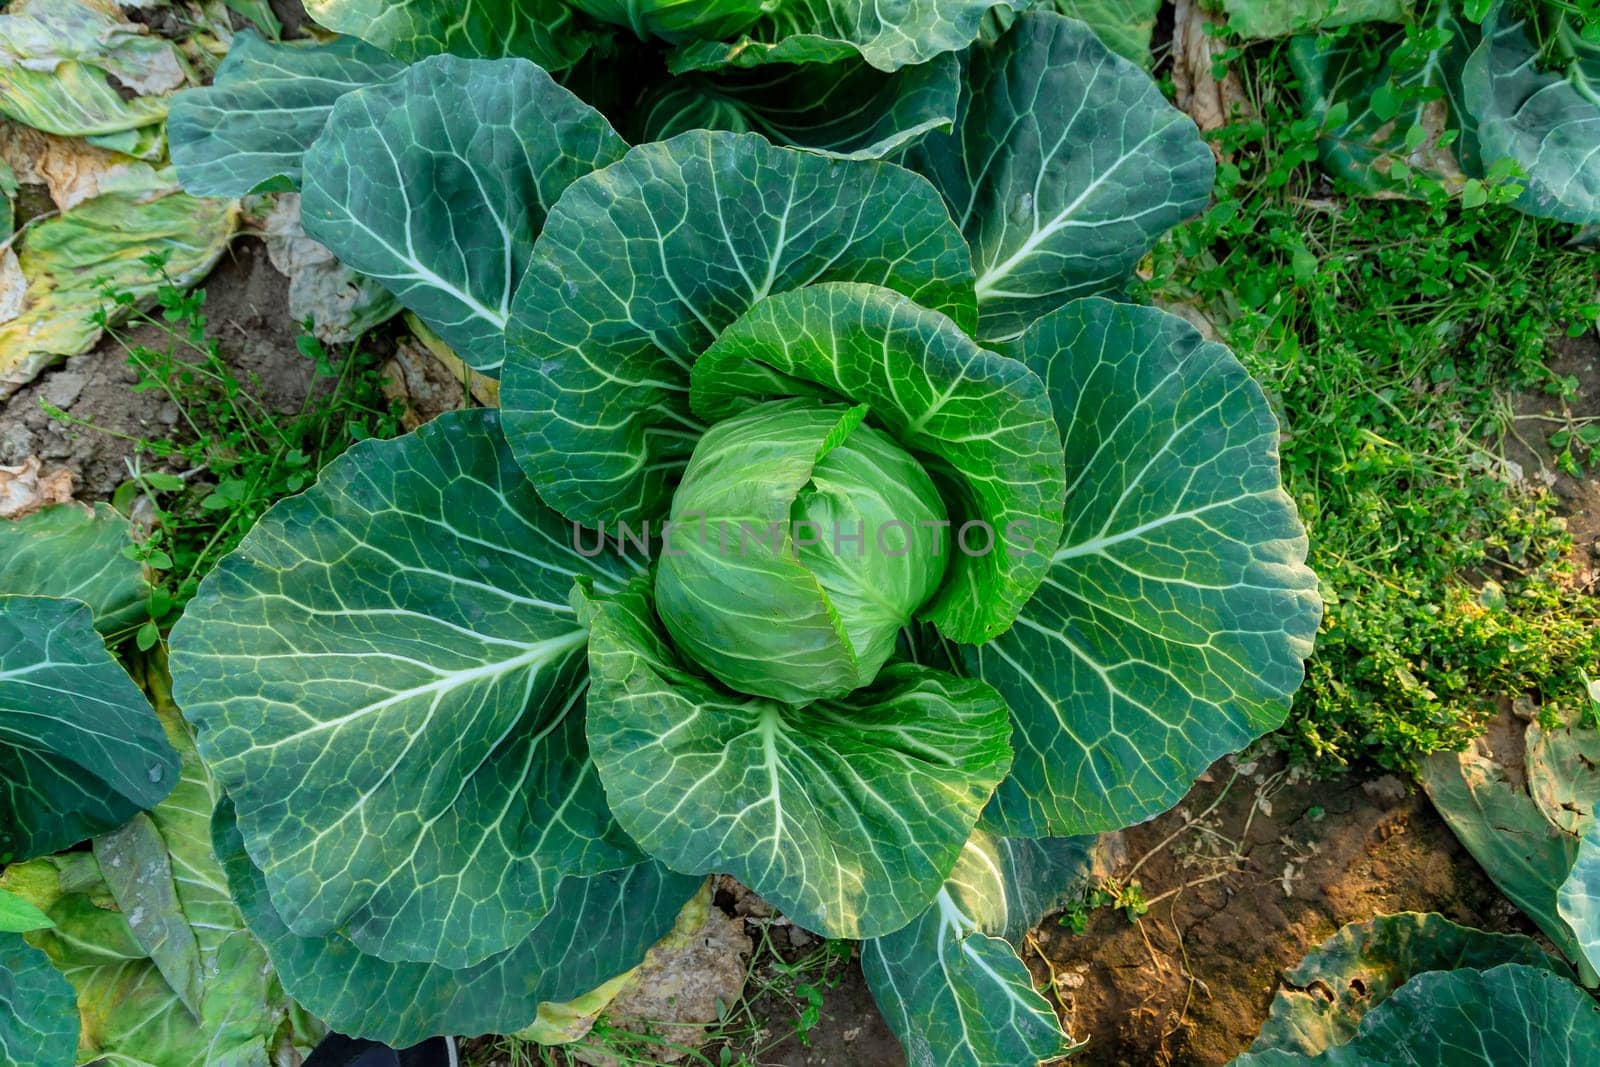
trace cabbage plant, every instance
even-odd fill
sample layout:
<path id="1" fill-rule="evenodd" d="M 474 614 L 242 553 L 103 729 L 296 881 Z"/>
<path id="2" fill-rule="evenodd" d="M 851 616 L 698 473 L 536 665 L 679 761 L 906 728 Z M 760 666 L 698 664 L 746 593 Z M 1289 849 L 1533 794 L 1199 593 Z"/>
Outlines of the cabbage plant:
<path id="1" fill-rule="evenodd" d="M 1404 192 L 1412 172 L 1422 172 L 1457 188 L 1471 180 L 1516 178 L 1515 207 L 1531 215 L 1573 223 L 1600 222 L 1600 156 L 1593 150 L 1600 133 L 1600 23 L 1571 4 L 1544 0 L 1436 0 L 1422 7 L 1412 25 L 1376 25 L 1366 33 L 1308 34 L 1293 39 L 1289 54 L 1303 86 L 1307 113 L 1326 124 L 1320 147 L 1325 167 L 1359 187 L 1374 193 Z M 1407 13 L 1340 5 L 1352 21 L 1373 18 L 1397 23 Z"/>
<path id="2" fill-rule="evenodd" d="M 233 893 L 291 995 L 338 1030 L 406 1045 L 430 1034 L 506 1031 L 634 966 L 711 871 L 733 874 L 809 930 L 860 941 L 871 988 L 915 1062 L 1029 1063 L 1070 1047 L 1014 947 L 1093 857 L 1095 834 L 1147 819 L 1175 803 L 1210 762 L 1281 723 L 1320 617 L 1303 528 L 1279 482 L 1276 423 L 1263 394 L 1232 354 L 1165 311 L 1109 300 L 1161 234 L 1205 204 L 1214 168 L 1209 150 L 1143 71 L 1109 52 L 1081 22 L 1034 12 L 964 57 L 963 105 L 950 130 L 928 132 L 895 164 L 794 149 L 752 133 L 694 130 L 630 147 L 605 119 L 529 60 L 430 56 L 336 97 L 302 157 L 289 149 L 308 233 L 391 291 L 473 367 L 500 380 L 500 408 L 452 412 L 397 440 L 356 444 L 305 493 L 278 503 L 203 585 L 171 637 L 175 693 L 227 803 L 214 829 Z M 195 155 L 204 182 L 223 156 Z"/>

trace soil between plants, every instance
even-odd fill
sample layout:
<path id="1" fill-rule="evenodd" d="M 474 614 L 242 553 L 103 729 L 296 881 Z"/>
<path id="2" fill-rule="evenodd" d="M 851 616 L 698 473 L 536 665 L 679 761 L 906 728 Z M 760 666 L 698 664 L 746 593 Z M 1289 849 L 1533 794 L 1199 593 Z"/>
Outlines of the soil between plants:
<path id="1" fill-rule="evenodd" d="M 123 344 L 166 351 L 170 337 L 156 326 L 137 325 L 106 333 L 91 351 L 66 359 L 0 403 L 0 464 L 16 465 L 32 454 L 41 458 L 45 472 L 64 467 L 73 472 L 79 501 L 105 500 L 128 477 L 127 462 L 136 449 L 128 437 L 160 439 L 177 432 L 181 413 L 161 390 L 133 391 L 139 375 L 128 364 Z M 295 349 L 300 328 L 288 315 L 288 280 L 269 265 L 264 245 L 257 238 L 240 236 L 202 284 L 210 335 L 220 342 L 223 357 L 253 394 L 274 410 L 288 414 L 300 408 L 315 380 L 313 363 Z M 43 411 L 43 400 L 108 433 L 66 424 Z"/>
<path id="2" fill-rule="evenodd" d="M 1179 1067 L 1226 1064 L 1254 1040 L 1284 971 L 1346 923 L 1397 910 L 1438 911 L 1459 922 L 1493 930 L 1534 934 L 1534 928 L 1501 896 L 1417 789 L 1389 775 L 1292 781 L 1278 758 L 1268 756 L 1234 778 L 1235 762 L 1226 758 L 1172 811 L 1124 833 L 1127 855 L 1122 872 L 1172 836 L 1173 840 L 1143 863 L 1136 874 L 1146 900 L 1161 898 L 1136 924 L 1112 908 L 1094 912 L 1081 936 L 1051 916 L 1036 929 L 1025 957 L 1041 988 L 1053 989 L 1069 1033 L 1088 1044 L 1070 1063 L 1103 1067 Z M 820 1024 L 809 1032 L 809 1047 L 793 1036 L 758 1057 L 761 1065 L 899 1067 L 905 1059 L 878 1014 L 854 964 L 840 985 L 827 992 Z M 1220 802 L 1196 829 L 1189 822 L 1220 797 Z"/>
<path id="3" fill-rule="evenodd" d="M 1526 476 L 1548 478 L 1556 470 L 1545 437 L 1559 426 L 1547 420 L 1553 417 L 1584 419 L 1600 419 L 1600 338 L 1594 330 L 1578 338 L 1558 337 L 1551 339 L 1549 365 L 1554 374 L 1573 378 L 1579 384 L 1574 397 L 1560 403 L 1545 395 L 1527 395 L 1517 398 L 1513 406 L 1521 430 L 1520 439 L 1509 442 L 1508 452 L 1527 468 Z M 1576 478 L 1564 473 L 1554 473 L 1552 489 L 1560 500 L 1573 541 L 1580 591 L 1590 595 L 1600 595 L 1600 453 L 1590 457 L 1585 478 Z"/>

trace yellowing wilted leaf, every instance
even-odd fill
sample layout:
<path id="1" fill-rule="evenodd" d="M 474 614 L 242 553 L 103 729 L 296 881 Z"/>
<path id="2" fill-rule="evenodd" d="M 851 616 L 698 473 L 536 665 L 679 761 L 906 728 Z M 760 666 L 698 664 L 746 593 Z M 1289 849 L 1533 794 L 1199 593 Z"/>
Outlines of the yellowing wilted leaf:
<path id="1" fill-rule="evenodd" d="M 153 174 L 150 181 L 88 200 L 65 214 L 39 223 L 20 237 L 17 261 L 26 282 L 21 313 L 0 325 L 0 396 L 9 395 L 59 358 L 85 351 L 95 343 L 103 329 L 91 319 L 103 307 L 110 307 L 112 322 L 130 312 L 127 305 L 112 306 L 106 291 L 131 292 L 137 302 L 150 300 L 163 280 L 144 260 L 153 253 L 167 256 L 166 272 L 176 285 L 187 286 L 202 277 L 223 253 L 239 212 L 237 201 L 199 199 L 172 190 Z"/>

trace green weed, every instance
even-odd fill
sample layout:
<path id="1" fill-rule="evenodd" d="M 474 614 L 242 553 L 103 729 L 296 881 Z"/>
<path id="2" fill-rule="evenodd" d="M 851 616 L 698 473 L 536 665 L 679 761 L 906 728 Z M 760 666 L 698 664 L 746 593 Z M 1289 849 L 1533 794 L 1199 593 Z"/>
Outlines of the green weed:
<path id="1" fill-rule="evenodd" d="M 1058 919 L 1058 925 L 1070 929 L 1075 935 L 1083 935 L 1087 930 L 1093 913 L 1102 909 L 1119 909 L 1128 923 L 1136 923 L 1150 910 L 1142 885 L 1138 880 L 1121 881 L 1108 878 L 1087 889 L 1079 899 L 1069 902 Z"/>
<path id="2" fill-rule="evenodd" d="M 1239 121 L 1214 137 L 1222 156 L 1215 206 L 1158 248 L 1144 296 L 1203 314 L 1269 392 L 1280 415 L 1284 476 L 1307 524 L 1327 610 L 1318 648 L 1280 740 L 1296 755 L 1326 771 L 1366 758 L 1402 770 L 1430 752 L 1465 745 L 1500 702 L 1527 695 L 1547 714 L 1570 719 L 1588 705 L 1583 672 L 1600 665 L 1600 612 L 1594 598 L 1575 590 L 1569 539 L 1550 491 L 1510 477 L 1505 446 L 1519 434 L 1511 400 L 1518 393 L 1573 389 L 1546 366 L 1548 338 L 1591 330 L 1599 313 L 1594 255 L 1567 247 L 1572 229 L 1534 220 L 1499 205 L 1515 194 L 1514 175 L 1506 175 L 1467 200 L 1418 174 L 1410 200 L 1365 200 L 1331 187 L 1316 164 L 1315 125 L 1281 119 L 1298 105 L 1280 45 L 1230 53 L 1258 113 L 1275 119 Z M 1553 444 L 1570 472 L 1593 460 L 1594 424 L 1562 426 Z"/>
<path id="3" fill-rule="evenodd" d="M 272 411 L 261 399 L 261 382 L 241 377 L 226 360 L 219 341 L 208 333 L 204 289 L 185 291 L 173 285 L 160 256 L 146 262 L 163 281 L 152 309 L 134 312 L 123 326 L 108 326 L 105 311 L 98 320 L 122 348 L 137 377 L 133 391 L 162 393 L 179 415 L 170 439 L 119 434 L 45 404 L 53 418 L 80 428 L 121 437 L 134 443 L 127 481 L 116 489 L 112 505 L 129 514 L 145 500 L 150 531 L 128 554 L 147 563 L 155 573 L 146 621 L 133 632 L 139 650 L 149 649 L 175 621 L 203 578 L 240 540 L 272 503 L 309 485 L 324 466 L 353 442 L 372 436 L 395 436 L 400 430 L 399 409 L 381 394 L 378 358 L 357 344 L 336 361 L 309 332 L 298 339 L 299 352 L 314 364 L 317 379 L 297 412 Z M 155 345 L 132 342 L 133 329 L 152 326 L 162 339 Z M 114 291 L 107 299 L 122 308 L 133 305 L 132 295 Z"/>

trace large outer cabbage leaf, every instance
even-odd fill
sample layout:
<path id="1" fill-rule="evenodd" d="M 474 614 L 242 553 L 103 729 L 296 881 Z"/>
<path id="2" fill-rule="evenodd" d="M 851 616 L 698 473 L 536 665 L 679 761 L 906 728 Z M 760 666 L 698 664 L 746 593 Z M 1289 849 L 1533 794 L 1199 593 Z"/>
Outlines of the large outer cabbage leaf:
<path id="1" fill-rule="evenodd" d="M 1283 723 L 1321 617 L 1315 577 L 1304 564 L 1308 542 L 1292 502 L 1280 484 L 1277 423 L 1260 388 L 1225 347 L 1207 342 L 1181 319 L 1158 310 L 1090 297 L 1040 320 L 1006 350 L 1044 378 L 1064 439 L 1067 472 L 1065 531 L 1042 587 L 1007 634 L 966 653 L 968 668 L 1000 689 L 1013 711 L 1015 766 L 987 817 L 993 829 L 1020 837 L 1113 830 L 1152 817 L 1179 800 L 1206 766 Z"/>
<path id="2" fill-rule="evenodd" d="M 359 38 L 391 55 L 408 62 L 439 54 L 453 54 L 468 58 L 525 57 L 551 73 L 571 67 L 593 44 L 594 35 L 574 22 L 571 9 L 559 0 L 318 0 L 307 0 L 305 7 L 309 15 L 327 29 Z"/>
<path id="3" fill-rule="evenodd" d="M 114 834 L 96 841 L 94 853 L 72 852 L 10 866 L 0 883 L 47 911 L 56 925 L 25 936 L 45 953 L 77 993 L 73 1024 L 79 1060 L 127 1067 L 263 1067 L 280 1062 L 299 1062 L 322 1029 L 288 1000 L 261 947 L 246 930 L 210 846 L 208 825 L 217 793 L 198 756 L 159 665 L 151 663 L 144 679 L 167 738 L 181 756 L 181 772 L 170 796 Z"/>
<path id="4" fill-rule="evenodd" d="M 1566 16 L 1557 19 L 1555 31 L 1569 54 L 1564 69 L 1545 69 L 1528 23 L 1518 16 L 1515 5 L 1501 1 L 1485 21 L 1483 36 L 1462 73 L 1467 108 L 1477 129 L 1479 149 L 1486 165 L 1508 156 L 1526 171 L 1525 187 L 1515 206 L 1535 216 L 1576 223 L 1600 222 L 1600 78 L 1600 43 L 1583 38 Z"/>
<path id="5" fill-rule="evenodd" d="M 292 933 L 273 909 L 261 874 L 247 856 L 230 803 L 219 807 L 212 827 L 215 850 L 227 874 L 228 883 L 252 933 L 264 944 L 275 971 L 294 998 L 342 1033 L 379 1040 L 401 1049 L 437 1034 L 471 1035 L 513 1032 L 534 1023 L 540 1003 L 566 1001 L 638 965 L 648 949 L 670 931 L 682 906 L 703 879 L 675 874 L 652 861 L 586 878 L 569 878 L 561 883 L 550 911 L 530 935 L 512 947 L 468 967 L 456 969 L 424 962 L 391 962 L 363 953 L 340 933 L 305 938 Z"/>
<path id="6" fill-rule="evenodd" d="M 1573 871 L 1581 848 L 1579 839 L 1549 822 L 1528 794 L 1512 783 L 1503 767 L 1478 752 L 1437 753 L 1423 762 L 1418 775 L 1429 797 L 1463 845 L 1507 897 L 1520 908 L 1568 959 L 1577 965 L 1585 985 L 1600 983 L 1596 968 L 1587 962 L 1582 944 L 1563 915 L 1562 887 Z M 1578 901 L 1569 899 L 1566 908 L 1578 908 Z"/>
<path id="7" fill-rule="evenodd" d="M 930 135 L 908 153 L 907 163 L 934 181 L 971 246 L 980 314 L 978 337 L 988 340 L 1015 337 L 1033 320 L 1073 298 L 1107 290 L 1123 282 L 1163 233 L 1204 206 L 1211 192 L 1215 162 L 1192 121 L 1169 104 L 1146 72 L 1107 48 L 1084 23 L 1045 11 L 1021 15 L 997 44 L 977 46 L 968 58 L 968 93 L 953 133 Z"/>
<path id="8" fill-rule="evenodd" d="M 60 850 L 120 823 L 168 795 L 177 779 L 178 760 L 143 694 L 105 648 L 87 605 L 73 599 L 4 595 L 0 597 L 0 864 Z"/>
<path id="9" fill-rule="evenodd" d="M 719 333 L 753 305 L 771 294 L 826 281 L 856 281 L 887 286 L 970 327 L 976 321 L 967 248 L 934 190 L 916 175 L 884 163 L 836 160 L 771 145 L 757 135 L 697 131 L 632 149 L 621 162 L 573 183 L 550 214 L 513 305 L 501 399 L 509 442 L 543 498 L 567 518 L 594 527 L 664 515 L 673 485 L 702 429 L 688 409 L 689 368 Z"/>
<path id="10" fill-rule="evenodd" d="M 1572 931 L 1574 941 L 1583 955 L 1589 974 L 1600 973 L 1600 819 L 1590 822 L 1580 842 L 1569 874 L 1557 892 L 1557 910 L 1561 918 Z"/>
<path id="11" fill-rule="evenodd" d="M 643 848 L 675 870 L 732 873 L 799 924 L 830 937 L 868 937 L 891 933 L 923 911 L 952 867 L 982 808 L 1009 765 L 1005 705 L 988 685 L 913 664 L 890 664 L 872 686 L 840 699 L 799 707 L 729 692 L 686 668 L 656 623 L 643 582 L 614 595 L 593 600 L 589 741 L 617 819 Z"/>
<path id="12" fill-rule="evenodd" d="M 926 62 L 941 54 L 962 50 L 977 38 L 986 14 L 1007 8 L 1010 0 L 787 0 L 735 41 L 705 41 L 685 46 L 668 58 L 672 73 L 730 67 L 747 68 L 776 63 L 830 63 L 857 56 L 879 70 L 890 71 Z"/>
<path id="13" fill-rule="evenodd" d="M 343 263 L 386 286 L 403 305 L 417 313 L 474 370 L 496 376 L 504 358 L 504 333 L 515 291 L 552 204 L 571 181 L 621 157 L 627 146 L 603 117 L 526 60 L 470 60 L 444 55 L 421 60 L 392 81 L 349 92 L 335 103 L 325 129 L 305 154 L 301 217 L 305 231 L 333 251 Z"/>
<path id="14" fill-rule="evenodd" d="M 715 421 L 758 398 L 792 393 L 797 387 L 818 388 L 848 401 L 869 404 L 875 420 L 911 451 L 927 457 L 946 480 L 952 525 L 940 548 L 950 562 L 946 584 L 922 613 L 953 640 L 977 644 L 1003 632 L 1038 588 L 1059 538 L 1065 474 L 1049 397 L 1038 377 L 1019 361 L 981 349 L 953 321 L 888 289 L 832 282 L 769 297 L 727 329 L 693 367 L 690 403 L 698 415 Z M 969 521 L 987 530 L 980 538 L 962 533 Z"/>
<path id="15" fill-rule="evenodd" d="M 1428 971 L 1411 979 L 1366 1015 L 1352 1040 L 1315 1055 L 1283 1050 L 1252 1051 L 1233 1060 L 1233 1067 L 1504 1067 L 1515 1064 L 1590 1064 L 1600 1043 L 1600 1007 L 1574 983 L 1546 969 L 1511 962 L 1485 971 L 1470 969 Z"/>
<path id="16" fill-rule="evenodd" d="M 908 1063 L 957 1067 L 1027 1067 L 1068 1054 L 1077 1045 L 1062 1030 L 1052 1006 L 1034 987 L 1032 976 L 1018 954 L 1029 930 L 1052 910 L 1081 895 L 1093 882 L 1099 838 L 1006 839 L 978 830 L 968 840 L 955 867 L 928 909 L 904 929 L 864 944 L 861 961 L 867 982 L 887 1022 L 906 1049 Z"/>
<path id="17" fill-rule="evenodd" d="M 1509 962 L 1542 969 L 1571 980 L 1573 971 L 1526 936 L 1486 932 L 1457 924 L 1439 914 L 1410 912 L 1378 916 L 1365 922 L 1348 924 L 1284 975 L 1287 988 L 1278 991 L 1252 1051 L 1282 1050 L 1314 1055 L 1354 1039 L 1362 1018 L 1414 976 L 1430 971 L 1464 968 L 1486 970 Z"/>
<path id="18" fill-rule="evenodd" d="M 588 756 L 583 731 L 585 629 L 567 600 L 575 575 L 612 587 L 631 572 L 611 558 L 584 559 L 572 545 L 569 527 L 539 501 L 504 445 L 494 411 L 450 412 L 400 440 L 361 442 L 331 464 L 310 491 L 276 504 L 202 585 L 171 636 L 175 687 L 208 765 L 236 806 L 241 835 L 287 928 L 309 939 L 340 932 L 365 952 L 391 960 L 419 960 L 463 969 L 524 940 L 552 906 L 561 877 L 616 869 L 637 862 L 638 852 L 614 824 Z"/>
<path id="19" fill-rule="evenodd" d="M 171 102 L 167 131 L 172 159 L 185 190 L 197 196 L 239 196 L 267 189 L 299 187 L 304 152 L 322 131 L 337 99 L 355 89 L 392 80 L 406 65 L 354 37 L 340 37 L 326 43 L 292 44 L 269 43 L 250 30 L 239 33 L 209 87 L 176 93 Z"/>
<path id="20" fill-rule="evenodd" d="M 90 609 L 96 627 L 103 635 L 123 630 L 145 616 L 145 600 L 149 588 L 143 564 L 123 554 L 133 543 L 132 523 L 105 503 L 92 506 L 65 504 L 48 507 L 17 520 L 0 524 L 0 594 L 61 597 L 83 601 Z"/>
<path id="21" fill-rule="evenodd" d="M 8 1067 L 68 1067 L 75 1062 L 78 1031 L 78 1019 L 72 989 L 42 951 L 27 944 L 19 933 L 0 932 L 0 1063 Z"/>
<path id="22" fill-rule="evenodd" d="M 872 159 L 890 156 L 935 129 L 949 129 L 955 118 L 961 90 L 961 66 L 955 54 L 947 54 L 896 72 L 882 72 L 856 57 L 825 64 L 787 64 L 719 74 L 686 74 L 670 80 L 646 97 L 643 125 L 645 141 L 662 140 L 694 128 L 758 132 L 776 143 L 796 146 L 843 158 Z"/>

